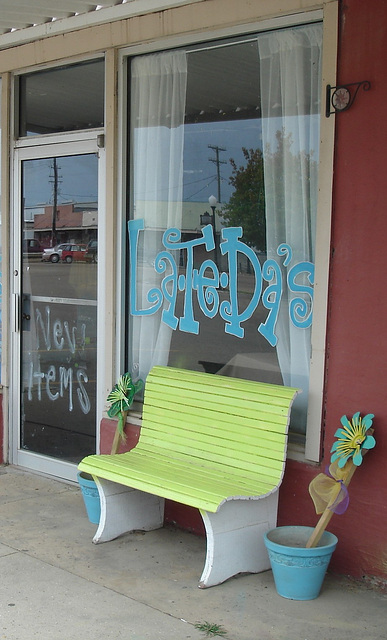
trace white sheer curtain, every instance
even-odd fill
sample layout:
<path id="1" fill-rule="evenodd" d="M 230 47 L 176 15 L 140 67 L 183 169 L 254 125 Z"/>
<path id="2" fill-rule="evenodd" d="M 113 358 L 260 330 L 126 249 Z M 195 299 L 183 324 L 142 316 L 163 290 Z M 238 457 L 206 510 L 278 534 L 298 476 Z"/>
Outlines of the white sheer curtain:
<path id="1" fill-rule="evenodd" d="M 132 217 L 145 219 L 145 230 L 142 234 L 138 254 L 139 275 L 137 293 L 137 308 L 145 309 L 151 306 L 146 295 L 151 288 L 160 285 L 161 276 L 155 272 L 153 265 L 157 253 L 162 250 L 161 240 L 164 230 L 171 227 L 181 228 L 182 212 L 184 128 L 187 74 L 186 52 L 177 51 L 134 58 L 131 67 L 131 166 L 133 195 L 132 206 Z M 162 307 L 157 313 L 146 316 L 136 316 L 132 318 L 132 331 L 129 358 L 133 374 L 145 379 L 151 367 L 157 364 L 167 364 L 172 330 L 161 322 Z"/>
<path id="2" fill-rule="evenodd" d="M 308 261 L 314 262 L 315 224 L 317 205 L 317 172 L 319 141 L 319 102 L 321 78 L 321 61 L 322 27 L 317 24 L 263 34 L 258 37 L 258 46 L 260 62 L 260 79 L 266 211 L 267 249 L 268 256 L 283 264 L 277 253 L 277 247 L 282 243 L 287 243 L 293 249 L 293 262 Z M 305 424 L 308 394 L 310 357 L 310 329 L 295 327 L 289 316 L 289 296 L 285 285 L 276 332 L 278 338 L 277 353 L 284 384 L 302 388 L 303 392 L 296 400 L 292 414 L 292 426 L 301 432 Z M 284 270 L 284 283 L 286 283 L 286 274 Z"/>

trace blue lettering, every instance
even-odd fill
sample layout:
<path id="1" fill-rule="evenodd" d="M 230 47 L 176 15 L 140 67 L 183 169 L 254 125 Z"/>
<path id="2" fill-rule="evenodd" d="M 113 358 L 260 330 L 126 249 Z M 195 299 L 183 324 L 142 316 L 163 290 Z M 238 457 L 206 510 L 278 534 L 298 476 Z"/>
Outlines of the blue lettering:
<path id="1" fill-rule="evenodd" d="M 178 276 L 176 263 L 170 253 L 166 252 L 160 252 L 157 256 L 155 263 L 155 269 L 157 273 L 162 273 L 166 271 L 168 264 L 172 273 L 168 275 L 162 280 L 161 289 L 165 300 L 169 303 L 167 308 L 164 308 L 162 314 L 162 321 L 173 329 L 176 329 L 178 324 L 178 319 L 175 314 L 175 309 L 177 294 L 177 280 Z"/>
<path id="2" fill-rule="evenodd" d="M 144 221 L 140 219 L 128 221 L 129 237 L 129 241 L 130 283 L 130 312 L 132 316 L 150 315 L 156 312 L 161 307 L 163 300 L 162 292 L 156 288 L 150 289 L 147 294 L 147 299 L 151 306 L 147 309 L 137 309 L 137 299 L 138 295 L 137 288 L 137 275 L 138 271 L 137 266 L 137 258 L 138 248 L 139 232 L 144 229 Z"/>
<path id="3" fill-rule="evenodd" d="M 213 261 L 209 260 L 205 260 L 201 265 L 194 284 L 194 288 L 197 289 L 197 295 L 200 308 L 206 317 L 213 318 L 217 314 L 219 306 L 219 300 L 218 289 L 220 280 L 219 276 L 219 272 Z M 205 274 L 207 270 L 212 272 L 212 278 Z"/>
<path id="4" fill-rule="evenodd" d="M 305 273 L 310 285 L 314 285 L 314 265 L 309 262 L 300 262 L 291 268 L 288 274 L 288 287 L 291 292 L 297 292 L 305 294 L 308 298 L 302 297 L 296 297 L 290 301 L 289 312 L 291 320 L 296 327 L 303 328 L 307 328 L 311 326 L 312 320 L 313 290 L 313 286 L 297 284 L 296 279 L 299 275 Z"/>
<path id="5" fill-rule="evenodd" d="M 197 238 L 186 242 L 179 242 L 181 237 L 180 231 L 176 229 L 172 229 L 165 232 L 163 238 L 163 243 L 166 249 L 179 250 L 179 256 L 181 251 L 185 250 L 187 255 L 185 276 L 181 274 L 178 280 L 178 287 L 180 291 L 185 291 L 183 315 L 180 319 L 179 327 L 181 331 L 197 334 L 199 333 L 199 322 L 194 318 L 193 305 L 193 290 L 197 285 L 198 273 L 194 266 L 194 247 L 204 245 L 207 252 L 216 248 L 211 225 L 206 225 L 202 230 L 202 237 Z"/>
<path id="6" fill-rule="evenodd" d="M 269 314 L 265 322 L 260 324 L 258 330 L 266 339 L 273 348 L 277 343 L 278 339 L 275 333 L 275 328 L 278 317 L 282 294 L 282 278 L 281 269 L 275 260 L 266 260 L 263 266 L 263 276 L 265 280 L 272 283 L 265 290 L 262 297 L 262 301 L 265 308 L 269 309 Z"/>
<path id="7" fill-rule="evenodd" d="M 293 256 L 292 248 L 284 243 L 278 246 L 277 253 L 282 260 L 282 265 L 274 259 L 267 259 L 261 266 L 255 251 L 240 240 L 243 234 L 242 227 L 223 228 L 221 234 L 220 253 L 224 257 L 225 269 L 221 274 L 217 264 L 209 259 L 202 260 L 199 269 L 194 268 L 194 248 L 202 246 L 207 253 L 216 249 L 212 225 L 204 226 L 199 237 L 182 242 L 180 229 L 172 228 L 165 231 L 162 238 L 163 250 L 156 255 L 152 264 L 147 263 L 146 268 L 151 269 L 153 264 L 154 276 L 160 286 L 153 286 L 147 291 L 138 291 L 140 269 L 138 260 L 140 232 L 146 233 L 143 220 L 133 220 L 128 223 L 130 257 L 130 314 L 136 316 L 152 315 L 162 308 L 161 321 L 172 329 L 195 334 L 199 333 L 199 323 L 194 314 L 194 295 L 203 314 L 210 319 L 219 314 L 224 321 L 225 333 L 241 338 L 245 335 L 243 325 L 251 317 L 262 299 L 262 304 L 269 312 L 265 321 L 256 330 L 274 347 L 277 343 L 276 326 L 286 284 L 289 292 L 297 295 L 289 299 L 289 316 L 292 323 L 299 328 L 309 328 L 312 322 L 313 300 L 314 266 L 311 262 L 301 262 L 290 267 Z M 238 283 L 238 263 L 241 255 L 245 257 L 253 277 L 253 292 L 244 309 L 240 309 L 240 298 Z M 177 298 L 179 291 L 184 293 L 183 313 L 179 319 L 176 314 Z M 227 287 L 228 299 L 220 301 L 219 289 Z M 136 305 L 140 298 L 146 299 L 148 306 L 142 309 Z M 58 330 L 54 336 L 59 345 L 62 337 Z M 184 273 L 178 275 L 181 264 L 185 265 Z M 269 284 L 263 289 L 263 279 Z M 283 275 L 284 267 L 287 271 L 287 278 Z"/>
<path id="8" fill-rule="evenodd" d="M 262 289 L 262 277 L 260 264 L 256 255 L 252 249 L 238 239 L 243 235 L 243 231 L 241 227 L 230 228 L 222 229 L 222 237 L 224 241 L 220 246 L 222 255 L 228 255 L 230 300 L 222 302 L 220 306 L 220 315 L 226 321 L 225 332 L 238 337 L 242 338 L 244 334 L 244 330 L 240 324 L 250 318 L 258 305 Z M 247 307 L 242 313 L 238 313 L 238 289 L 237 274 L 238 264 L 237 257 L 238 253 L 244 254 L 250 262 L 254 272 L 255 278 L 255 283 L 253 295 Z"/>

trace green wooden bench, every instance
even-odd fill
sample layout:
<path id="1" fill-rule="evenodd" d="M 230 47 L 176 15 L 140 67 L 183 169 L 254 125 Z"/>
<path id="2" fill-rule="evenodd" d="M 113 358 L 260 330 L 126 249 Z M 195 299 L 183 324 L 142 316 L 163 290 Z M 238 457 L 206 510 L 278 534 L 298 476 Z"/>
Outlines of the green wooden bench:
<path id="1" fill-rule="evenodd" d="M 207 538 L 207 550 L 205 566 L 199 583 L 200 587 L 213 586 L 240 572 L 254 573 L 267 570 L 270 566 L 262 535 L 276 525 L 279 486 L 283 476 L 287 443 L 287 434 L 291 404 L 298 390 L 286 387 L 167 367 L 155 366 L 146 379 L 142 424 L 139 442 L 135 448 L 124 454 L 87 456 L 79 465 L 80 470 L 92 474 L 98 486 L 101 503 L 100 523 L 93 542 L 105 542 L 131 530 L 152 530 L 163 526 L 164 499 L 170 499 L 199 509 L 204 522 Z"/>

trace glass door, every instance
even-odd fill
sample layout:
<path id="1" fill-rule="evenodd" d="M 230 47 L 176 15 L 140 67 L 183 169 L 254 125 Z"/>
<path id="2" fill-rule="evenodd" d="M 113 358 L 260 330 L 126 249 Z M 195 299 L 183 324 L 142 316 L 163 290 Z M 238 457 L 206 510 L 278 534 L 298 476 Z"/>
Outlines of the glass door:
<path id="1" fill-rule="evenodd" d="M 95 152 L 22 159 L 19 164 L 20 214 L 19 222 L 20 273 L 15 272 L 17 281 L 15 298 L 17 302 L 15 329 L 18 336 L 16 353 L 20 364 L 18 369 L 19 403 L 18 464 L 51 473 L 60 477 L 75 478 L 76 465 L 83 456 L 96 452 L 97 343 L 98 237 L 98 156 Z"/>

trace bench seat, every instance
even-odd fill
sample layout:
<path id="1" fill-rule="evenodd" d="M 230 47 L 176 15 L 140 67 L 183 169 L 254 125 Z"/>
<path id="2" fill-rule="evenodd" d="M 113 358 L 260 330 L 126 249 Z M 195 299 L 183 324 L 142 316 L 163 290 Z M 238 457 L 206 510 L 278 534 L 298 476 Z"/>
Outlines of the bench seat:
<path id="1" fill-rule="evenodd" d="M 290 409 L 297 390 L 291 388 L 168 367 L 153 367 L 146 381 L 143 414 L 140 438 L 136 447 L 125 454 L 88 456 L 79 465 L 79 469 L 93 475 L 99 490 L 101 502 L 101 518 L 94 542 L 104 542 L 133 529 L 148 530 L 163 526 L 164 499 L 170 499 L 199 509 L 205 525 L 207 538 L 207 553 L 206 562 L 199 586 L 205 587 L 217 584 L 237 573 L 262 571 L 270 567 L 263 541 L 263 533 L 276 525 L 278 493 L 284 470 Z"/>
<path id="2" fill-rule="evenodd" d="M 263 476 L 258 478 L 253 474 L 244 473 L 236 474 L 233 470 L 227 469 L 220 464 L 210 466 L 191 459 L 188 468 L 185 459 L 170 455 L 162 454 L 158 451 L 150 449 L 141 451 L 135 456 L 130 452 L 114 456 L 104 455 L 99 457 L 98 464 L 93 464 L 94 460 L 89 462 L 88 472 L 122 484 L 194 507 L 215 513 L 221 504 L 227 500 L 240 499 L 248 499 L 252 496 L 264 496 L 273 491 L 272 478 Z M 130 477 L 128 477 L 128 463 L 130 467 Z"/>

